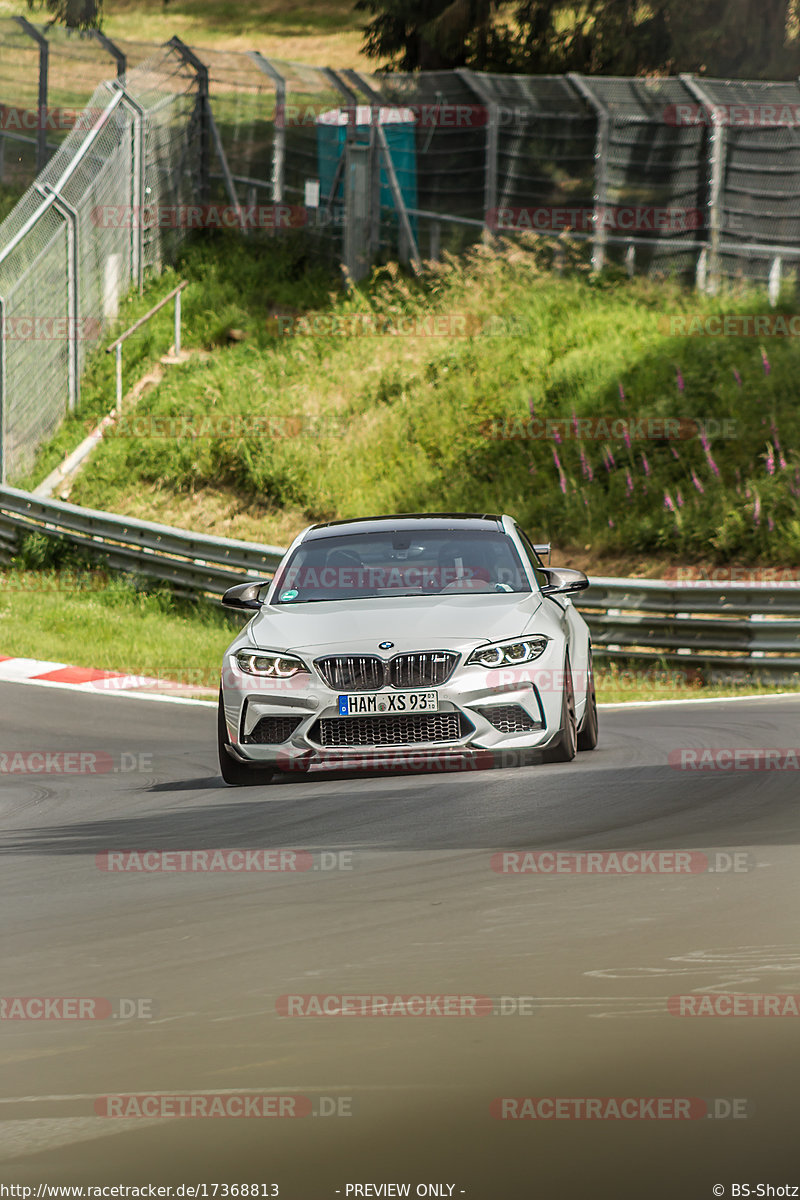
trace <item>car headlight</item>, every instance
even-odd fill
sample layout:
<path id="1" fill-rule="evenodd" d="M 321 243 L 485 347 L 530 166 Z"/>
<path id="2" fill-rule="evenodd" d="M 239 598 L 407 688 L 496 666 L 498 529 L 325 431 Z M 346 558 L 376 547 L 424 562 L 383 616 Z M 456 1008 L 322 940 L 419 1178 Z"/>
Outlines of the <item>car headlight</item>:
<path id="1" fill-rule="evenodd" d="M 469 664 L 476 664 L 493 668 L 508 665 L 518 665 L 532 661 L 537 658 L 545 651 L 550 639 L 542 634 L 512 642 L 497 644 L 480 648 L 474 651 L 467 660 Z"/>
<path id="2" fill-rule="evenodd" d="M 251 648 L 245 648 L 237 651 L 234 656 L 238 667 L 244 672 L 251 675 L 285 679 L 302 672 L 308 673 L 308 669 L 302 660 L 293 655 L 267 652 Z"/>

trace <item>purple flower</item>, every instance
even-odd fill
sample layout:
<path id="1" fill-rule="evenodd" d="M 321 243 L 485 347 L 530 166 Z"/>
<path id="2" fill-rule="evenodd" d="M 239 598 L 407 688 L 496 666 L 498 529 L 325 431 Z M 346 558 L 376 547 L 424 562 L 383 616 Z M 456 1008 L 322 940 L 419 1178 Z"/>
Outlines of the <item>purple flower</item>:
<path id="1" fill-rule="evenodd" d="M 608 446 L 603 446 L 603 456 L 607 471 L 611 471 L 612 469 L 616 469 L 616 463 L 613 454 Z"/>
<path id="2" fill-rule="evenodd" d="M 671 452 L 673 457 L 677 462 L 680 458 L 678 451 L 675 447 L 671 447 Z"/>
<path id="3" fill-rule="evenodd" d="M 701 444 L 708 464 L 714 474 L 719 477 L 720 473 L 719 469 L 710 451 L 709 442 L 704 430 L 700 436 Z"/>
<path id="4" fill-rule="evenodd" d="M 684 502 L 680 489 L 677 489 L 676 494 L 676 499 L 678 508 L 683 508 Z"/>
<path id="5" fill-rule="evenodd" d="M 685 387 L 684 380 L 679 367 L 676 366 L 676 375 L 678 390 L 683 393 Z"/>
<path id="6" fill-rule="evenodd" d="M 553 428 L 553 438 L 556 443 L 561 444 L 562 439 L 560 433 L 555 425 Z"/>
<path id="7" fill-rule="evenodd" d="M 625 404 L 625 394 L 623 386 L 620 381 L 618 385 L 620 400 L 624 407 Z"/>
<path id="8" fill-rule="evenodd" d="M 608 524 L 609 528 L 614 528 L 615 524 L 612 518 L 608 517 Z"/>
<path id="9" fill-rule="evenodd" d="M 632 495 L 634 488 L 633 481 L 631 475 L 630 469 L 626 469 L 626 496 Z"/>
<path id="10" fill-rule="evenodd" d="M 588 460 L 583 449 L 580 450 L 580 461 L 583 475 L 591 482 L 593 481 L 594 477 L 593 471 L 591 465 Z"/>
<path id="11" fill-rule="evenodd" d="M 753 513 L 754 524 L 757 526 L 760 525 L 761 507 L 760 497 L 756 494 Z"/>
<path id="12" fill-rule="evenodd" d="M 533 475 L 537 474 L 537 467 L 532 462 L 529 466 L 529 475 Z"/>
<path id="13" fill-rule="evenodd" d="M 676 511 L 674 503 L 669 493 L 666 490 L 664 493 L 664 508 L 674 513 Z"/>
<path id="14" fill-rule="evenodd" d="M 771 368 L 765 349 L 762 347 L 761 349 L 762 363 L 765 375 L 769 375 Z"/>
<path id="15" fill-rule="evenodd" d="M 626 422 L 623 429 L 623 435 L 626 446 L 629 450 L 631 447 L 631 442 L 630 433 Z"/>
<path id="16" fill-rule="evenodd" d="M 766 468 L 767 472 L 771 477 L 775 472 L 775 459 L 772 445 L 769 443 L 766 458 Z"/>
<path id="17" fill-rule="evenodd" d="M 535 416 L 535 406 L 534 397 L 530 397 L 528 403 L 528 405 L 531 416 Z"/>
<path id="18" fill-rule="evenodd" d="M 736 368 L 733 368 L 733 375 L 738 386 L 741 388 L 742 384 L 741 376 L 740 375 Z"/>
<path id="19" fill-rule="evenodd" d="M 642 453 L 641 458 L 643 469 L 646 477 L 650 475 L 650 468 L 649 463 L 644 453 Z"/>
<path id="20" fill-rule="evenodd" d="M 773 532 L 775 527 L 773 518 L 770 516 L 768 519 L 768 531 Z"/>
<path id="21" fill-rule="evenodd" d="M 704 488 L 695 471 L 692 467 L 691 473 L 691 477 L 693 485 L 700 494 L 704 494 Z"/>

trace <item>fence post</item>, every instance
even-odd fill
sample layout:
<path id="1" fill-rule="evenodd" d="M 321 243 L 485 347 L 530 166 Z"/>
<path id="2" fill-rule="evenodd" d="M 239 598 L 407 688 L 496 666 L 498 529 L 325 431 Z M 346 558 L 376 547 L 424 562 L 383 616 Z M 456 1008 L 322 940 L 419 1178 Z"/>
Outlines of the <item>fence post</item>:
<path id="1" fill-rule="evenodd" d="M 602 269 L 605 263 L 607 236 L 605 209 L 608 202 L 608 166 L 610 131 L 610 116 L 606 105 L 595 94 L 582 76 L 571 71 L 567 77 L 596 113 L 597 129 L 595 145 L 595 173 L 593 201 L 594 205 L 593 222 L 594 227 L 593 238 L 592 264 L 593 270 L 598 271 Z"/>
<path id="2" fill-rule="evenodd" d="M 285 78 L 270 61 L 257 51 L 252 51 L 247 53 L 258 68 L 275 83 L 275 116 L 273 134 L 272 161 L 272 204 L 283 202 L 285 165 L 286 125 L 286 97 L 287 91 Z"/>
<path id="3" fill-rule="evenodd" d="M 14 19 L 28 36 L 36 42 L 39 48 L 38 103 L 37 140 L 37 172 L 41 171 L 46 164 L 48 157 L 47 133 L 48 79 L 49 57 L 49 43 L 39 30 L 22 16 L 18 16 Z"/>
<path id="4" fill-rule="evenodd" d="M 175 35 L 167 43 L 196 73 L 198 88 L 196 108 L 200 132 L 199 175 L 199 200 L 201 204 L 208 204 L 210 196 L 210 119 L 209 71 L 207 67 L 191 49 Z"/>
<path id="5" fill-rule="evenodd" d="M 709 160 L 710 170 L 708 203 L 709 249 L 707 273 L 707 289 L 712 294 L 716 292 L 720 275 L 721 207 L 721 202 L 725 165 L 725 132 L 721 117 L 715 105 L 706 91 L 691 74 L 681 74 L 680 79 L 711 116 L 711 132 L 709 138 Z"/>
<path id="6" fill-rule="evenodd" d="M 79 223 L 77 210 L 60 196 L 48 184 L 36 185 L 38 191 L 45 197 L 53 196 L 52 208 L 66 221 L 67 235 L 67 304 L 68 326 L 67 332 L 68 348 L 68 411 L 73 414 L 78 406 L 80 391 L 80 365 L 78 351 L 78 338 L 80 318 L 79 254 Z"/>
<path id="7" fill-rule="evenodd" d="M 131 179 L 131 277 L 136 283 L 140 296 L 143 292 L 144 280 L 144 208 L 145 186 L 145 108 L 131 96 L 119 79 L 111 82 L 111 88 L 121 96 L 121 103 L 133 114 L 133 132 L 134 140 Z"/>
<path id="8" fill-rule="evenodd" d="M 121 50 L 105 35 L 99 30 L 90 30 L 91 34 L 101 45 L 116 61 L 117 77 L 122 78 L 125 76 L 127 68 L 127 59 L 125 53 Z"/>
<path id="9" fill-rule="evenodd" d="M 341 89 L 349 84 L 360 90 L 369 102 L 370 114 L 369 148 L 370 152 L 369 167 L 369 180 L 370 196 L 368 208 L 368 229 L 369 261 L 371 265 L 377 258 L 380 247 L 381 205 L 380 196 L 381 189 L 380 168 L 380 148 L 377 130 L 380 119 L 381 108 L 385 107 L 384 99 L 359 72 L 352 69 L 343 69 L 340 73 L 348 81 L 344 86 L 334 70 L 324 68 L 325 74 Z M 410 246 L 403 244 L 399 257 L 407 256 L 410 252 Z M 358 98 L 355 92 L 351 92 L 352 100 L 357 115 Z"/>

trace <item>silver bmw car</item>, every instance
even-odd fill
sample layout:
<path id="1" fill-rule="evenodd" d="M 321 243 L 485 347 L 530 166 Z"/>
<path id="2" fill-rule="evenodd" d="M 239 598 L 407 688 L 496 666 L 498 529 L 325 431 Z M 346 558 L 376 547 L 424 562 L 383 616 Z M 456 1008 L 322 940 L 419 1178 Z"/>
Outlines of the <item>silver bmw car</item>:
<path id="1" fill-rule="evenodd" d="M 510 516 L 459 514 L 400 515 L 336 521 L 309 527 L 293 542 L 272 579 L 236 585 L 223 596 L 225 606 L 254 614 L 226 651 L 222 670 L 218 723 L 220 768 L 224 781 L 233 785 L 262 784 L 308 768 L 447 770 L 474 765 L 511 765 L 531 759 L 563 763 L 598 744 L 598 724 L 589 629 L 569 597 L 589 584 L 583 572 L 543 565 L 550 547 L 533 544 Z"/>

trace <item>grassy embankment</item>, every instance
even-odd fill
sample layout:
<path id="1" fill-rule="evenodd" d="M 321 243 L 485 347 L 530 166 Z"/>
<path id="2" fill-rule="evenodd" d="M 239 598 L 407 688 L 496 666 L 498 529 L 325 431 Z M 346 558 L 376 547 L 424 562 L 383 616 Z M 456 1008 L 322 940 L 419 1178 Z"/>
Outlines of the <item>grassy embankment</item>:
<path id="1" fill-rule="evenodd" d="M 103 30 L 109 38 L 161 43 L 176 35 L 191 46 L 238 51 L 257 49 L 267 56 L 322 65 L 374 69 L 361 52 L 363 16 L 353 11 L 351 0 L 304 0 L 300 3 L 287 4 L 282 0 L 177 0 L 105 0 Z M 40 14 L 31 15 L 26 0 L 0 0 L 0 16 L 24 15 L 35 21 L 46 19 Z"/>
<path id="2" fill-rule="evenodd" d="M 164 276 L 124 306 L 119 326 L 127 325 L 181 276 L 191 282 L 184 295 L 185 344 L 196 353 L 143 395 L 72 486 L 74 502 L 281 544 L 309 520 L 369 512 L 450 509 L 513 511 L 535 535 L 554 539 L 560 558 L 599 572 L 660 574 L 687 564 L 792 564 L 800 554 L 798 416 L 793 397 L 799 353 L 793 340 L 669 336 L 663 320 L 689 313 L 767 313 L 766 300 L 746 293 L 701 299 L 666 281 L 592 279 L 582 267 L 560 277 L 548 269 L 548 249 L 532 244 L 499 254 L 480 248 L 464 259 L 432 268 L 416 283 L 386 268 L 361 290 L 342 295 L 301 239 L 279 246 L 221 238 L 187 247 L 176 274 Z M 121 589 L 91 605 L 113 604 L 116 621 L 132 620 L 133 636 L 91 644 L 91 665 L 159 672 L 215 668 L 229 628 L 206 615 L 202 654 L 187 629 L 185 658 L 174 636 L 150 642 L 154 665 L 145 667 L 135 629 L 143 599 Z M 97 354 L 84 379 L 80 418 L 67 422 L 23 485 L 39 480 L 108 408 L 113 391 L 111 357 Z M 611 673 L 601 681 L 602 699 L 715 694 L 669 672 L 636 678 Z M 126 347 L 126 380 L 141 376 L 170 342 L 168 310 Z M 629 437 L 573 439 L 573 420 L 600 417 L 628 422 Z M 528 437 L 530 416 L 561 419 L 561 440 Z M 68 640 L 46 652 L 70 660 L 68 601 L 60 600 L 56 625 Z M 420 320 L 420 334 L 355 335 L 368 321 L 396 329 Z M 664 419 L 679 419 L 688 438 L 637 437 L 658 432 Z M 280 335 L 279 317 L 301 312 L 292 336 Z M 440 317 L 447 335 L 429 336 L 431 315 Z M 273 422 L 267 436 L 253 432 L 254 419 Z M 705 423 L 710 436 L 701 438 L 693 421 Z"/>

